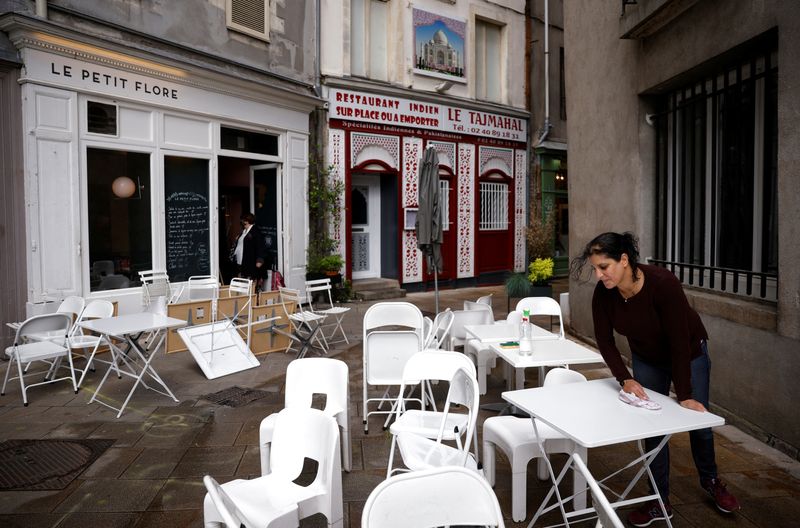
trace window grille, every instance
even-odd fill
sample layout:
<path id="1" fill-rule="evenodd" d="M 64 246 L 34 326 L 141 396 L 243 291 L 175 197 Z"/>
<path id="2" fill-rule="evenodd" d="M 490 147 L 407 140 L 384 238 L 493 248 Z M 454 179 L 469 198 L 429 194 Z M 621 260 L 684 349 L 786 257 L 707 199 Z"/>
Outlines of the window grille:
<path id="1" fill-rule="evenodd" d="M 776 299 L 778 261 L 777 214 L 777 49 L 771 47 L 720 68 L 716 73 L 670 93 L 661 99 L 661 111 L 656 118 L 656 204 L 655 213 L 656 241 L 654 262 L 672 269 L 685 284 L 772 300 Z"/>
<path id="2" fill-rule="evenodd" d="M 491 182 L 480 182 L 480 201 L 481 207 L 479 228 L 482 230 L 506 230 L 509 224 L 508 217 L 508 185 L 505 183 Z"/>
<path id="3" fill-rule="evenodd" d="M 226 0 L 226 23 L 228 28 L 238 31 L 263 40 L 269 40 L 269 0 Z"/>

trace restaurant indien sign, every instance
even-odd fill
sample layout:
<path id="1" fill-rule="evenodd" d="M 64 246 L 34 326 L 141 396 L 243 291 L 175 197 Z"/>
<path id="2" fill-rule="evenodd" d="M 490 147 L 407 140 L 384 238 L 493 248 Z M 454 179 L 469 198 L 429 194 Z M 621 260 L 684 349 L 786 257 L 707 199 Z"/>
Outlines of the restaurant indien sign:
<path id="1" fill-rule="evenodd" d="M 330 119 L 336 119 L 394 125 L 415 128 L 449 132 L 522 142 L 526 141 L 527 131 L 527 123 L 523 119 L 487 112 L 401 98 L 336 89 L 331 89 L 329 99 Z"/>

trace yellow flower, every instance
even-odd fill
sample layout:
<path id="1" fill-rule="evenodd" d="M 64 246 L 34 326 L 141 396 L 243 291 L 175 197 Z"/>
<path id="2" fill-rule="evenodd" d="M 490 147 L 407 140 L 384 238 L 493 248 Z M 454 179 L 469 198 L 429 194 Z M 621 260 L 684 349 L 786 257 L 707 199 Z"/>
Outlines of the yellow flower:
<path id="1" fill-rule="evenodd" d="M 553 276 L 553 272 L 554 264 L 552 258 L 538 258 L 530 263 L 528 269 L 529 271 L 528 280 L 535 285 L 543 285 L 547 283 L 547 280 Z"/>

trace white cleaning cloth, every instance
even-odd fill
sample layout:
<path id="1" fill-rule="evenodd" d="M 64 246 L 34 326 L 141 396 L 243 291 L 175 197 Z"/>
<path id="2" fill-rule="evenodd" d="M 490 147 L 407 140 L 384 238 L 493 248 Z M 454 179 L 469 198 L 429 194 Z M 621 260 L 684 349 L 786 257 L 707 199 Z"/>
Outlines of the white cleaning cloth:
<path id="1" fill-rule="evenodd" d="M 661 406 L 660 404 L 651 400 L 645 400 L 638 397 L 632 393 L 628 393 L 621 389 L 619 392 L 619 399 L 624 402 L 632 406 L 650 410 L 660 410 Z"/>

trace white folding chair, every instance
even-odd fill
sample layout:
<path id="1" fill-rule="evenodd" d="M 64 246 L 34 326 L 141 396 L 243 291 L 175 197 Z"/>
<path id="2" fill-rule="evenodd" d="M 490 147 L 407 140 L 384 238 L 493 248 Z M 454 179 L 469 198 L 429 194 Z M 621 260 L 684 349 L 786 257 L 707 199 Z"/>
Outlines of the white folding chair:
<path id="1" fill-rule="evenodd" d="M 437 314 L 435 318 L 431 323 L 425 334 L 425 340 L 423 345 L 423 349 L 440 349 L 443 343 L 447 340 L 455 317 L 453 312 L 448 307 L 446 310 Z"/>
<path id="2" fill-rule="evenodd" d="M 459 310 L 453 311 L 454 319 L 450 331 L 450 335 L 448 349 L 453 351 L 456 347 L 465 345 L 468 337 L 464 326 L 477 325 L 493 324 L 491 312 L 483 305 L 477 305 L 481 307 L 473 310 Z"/>
<path id="3" fill-rule="evenodd" d="M 149 306 L 159 298 L 164 298 L 167 303 L 174 302 L 172 288 L 170 284 L 169 277 L 165 270 L 147 270 L 138 272 L 142 286 L 142 302 L 144 306 Z"/>
<path id="4" fill-rule="evenodd" d="M 341 447 L 342 465 L 345 471 L 350 472 L 352 465 L 351 437 L 349 427 L 349 370 L 346 363 L 340 360 L 328 358 L 304 358 L 291 361 L 286 371 L 285 395 L 284 408 L 299 407 L 311 407 L 313 398 L 317 394 L 325 396 L 325 407 L 322 411 L 335 418 L 341 430 Z M 259 441 L 262 475 L 270 474 L 270 451 L 275 421 L 278 414 L 271 414 L 262 420 L 259 429 Z"/>
<path id="5" fill-rule="evenodd" d="M 245 515 L 257 508 L 269 508 L 280 515 L 285 515 L 292 505 L 296 505 L 299 520 L 321 512 L 325 516 L 329 527 L 343 527 L 343 508 L 338 426 L 332 417 L 317 409 L 300 407 L 292 407 L 283 410 L 276 416 L 270 455 L 270 474 L 250 480 L 235 480 L 219 486 Z M 211 497 L 207 494 L 204 503 L 204 524 L 224 522 Z M 313 482 L 307 485 L 295 483 L 303 470 L 307 458 L 317 462 L 317 472 Z M 264 526 L 260 522 L 248 526 Z"/>
<path id="6" fill-rule="evenodd" d="M 474 436 L 475 446 L 475 453 L 477 453 L 477 431 L 476 427 L 479 397 L 477 383 L 474 377 L 474 372 L 470 373 L 460 366 L 451 379 L 447 398 L 443 410 L 438 433 L 434 439 L 421 431 L 414 431 L 413 427 L 399 433 L 396 437 L 403 462 L 408 469 L 414 471 L 449 465 L 454 465 L 478 470 L 478 460 L 469 453 L 470 444 Z M 450 413 L 452 404 L 467 408 L 469 419 L 464 436 L 464 443 L 460 442 L 458 436 L 459 430 L 453 430 L 452 435 L 456 437 L 456 447 L 452 447 L 441 442 L 449 435 L 449 430 L 453 425 Z"/>
<path id="7" fill-rule="evenodd" d="M 558 317 L 559 327 L 558 337 L 561 339 L 565 338 L 561 309 L 560 305 L 555 299 L 548 297 L 528 297 L 520 300 L 517 304 L 515 310 L 521 312 L 528 310 L 531 317 L 538 316 L 543 316 Z M 552 325 L 546 330 L 551 331 Z"/>
<path id="8" fill-rule="evenodd" d="M 604 528 L 624 528 L 624 525 L 606 496 L 597 481 L 591 474 L 582 457 L 577 453 L 572 453 L 573 470 L 579 472 L 585 480 L 589 488 L 592 498 L 593 506 L 597 514 L 598 518 L 597 526 Z"/>
<path id="9" fill-rule="evenodd" d="M 490 369 L 497 357 L 497 355 L 491 347 L 485 346 L 477 339 L 472 338 L 467 341 L 464 347 L 464 352 L 475 363 L 477 371 L 477 377 L 480 389 L 480 394 L 483 395 L 487 393 L 487 379 Z M 514 325 L 520 325 L 522 318 L 522 314 L 512 310 L 504 323 Z"/>
<path id="10" fill-rule="evenodd" d="M 397 444 L 397 437 L 400 433 L 409 432 L 423 437 L 456 442 L 457 448 L 468 445 L 475 430 L 474 424 L 477 419 L 477 380 L 474 384 L 475 396 L 465 390 L 461 383 L 450 383 L 444 409 L 440 411 L 426 409 L 424 392 L 420 409 L 407 409 L 407 401 L 404 396 L 406 388 L 412 387 L 428 381 L 451 381 L 460 369 L 465 371 L 471 380 L 475 380 L 475 368 L 469 359 L 461 353 L 449 351 L 422 351 L 409 358 L 403 370 L 401 386 L 395 409 L 395 419 L 389 428 L 392 438 L 387 469 L 387 477 L 392 474 L 395 448 Z M 452 413 L 448 407 L 452 405 L 461 405 L 467 413 Z M 461 439 L 466 435 L 470 435 L 465 441 Z M 477 445 L 475 451 L 477 461 Z"/>
<path id="11" fill-rule="evenodd" d="M 89 302 L 82 313 L 67 341 L 70 351 L 81 350 L 86 361 L 83 369 L 74 369 L 81 371 L 81 376 L 77 383 L 78 388 L 81 386 L 86 375 L 92 366 L 97 351 L 99 347 L 104 340 L 102 336 L 89 334 L 85 334 L 83 330 L 78 323 L 94 319 L 100 319 L 112 317 L 114 312 L 114 305 L 110 301 L 104 300 L 96 299 Z M 92 349 L 91 353 L 87 356 L 87 349 Z"/>
<path id="12" fill-rule="evenodd" d="M 217 299 L 219 295 L 219 281 L 216 276 L 206 275 L 199 275 L 197 276 L 190 276 L 188 280 L 188 294 L 189 300 L 198 300 Z"/>
<path id="13" fill-rule="evenodd" d="M 286 353 L 293 349 L 293 343 L 297 343 L 299 347 L 297 358 L 303 358 L 315 341 L 325 354 L 327 351 L 327 344 L 324 336 L 321 332 L 321 325 L 326 317 L 303 309 L 299 290 L 282 287 L 279 287 L 279 294 L 285 315 L 290 321 L 292 328 L 291 334 L 285 334 L 291 338 Z M 289 313 L 286 307 L 288 303 L 294 303 L 297 310 L 293 313 Z"/>
<path id="14" fill-rule="evenodd" d="M 423 342 L 423 317 L 420 309 L 408 302 L 379 302 L 370 307 L 365 313 L 363 323 L 363 388 L 362 413 L 365 433 L 368 433 L 368 424 L 369 416 L 375 414 L 387 415 L 387 420 L 384 424 L 384 430 L 394 411 L 393 405 L 398 399 L 389 395 L 390 387 L 399 387 L 402 383 L 403 368 L 410 357 L 421 350 Z M 387 386 L 380 398 L 368 398 L 368 386 Z M 403 327 L 403 329 L 378 330 L 383 327 Z M 377 409 L 370 411 L 369 404 L 377 404 Z M 384 404 L 389 404 L 390 409 L 383 410 Z"/>
<path id="15" fill-rule="evenodd" d="M 539 458 L 538 475 L 542 480 L 547 478 L 547 469 L 543 458 L 552 453 L 580 454 L 586 457 L 586 449 L 542 422 L 538 421 L 536 426 L 544 447 L 544 454 L 540 449 L 531 419 L 512 416 L 494 416 L 486 419 L 483 425 L 483 462 L 485 475 L 491 485 L 495 484 L 495 448 L 499 448 L 503 451 L 511 466 L 512 480 L 512 520 L 520 522 L 526 518 L 526 484 L 528 463 L 535 458 Z M 587 381 L 585 377 L 579 372 L 562 368 L 557 368 L 550 371 L 544 381 L 544 386 Z M 585 505 L 585 494 L 578 493 L 585 488 L 585 483 L 577 472 L 573 476 L 574 499 L 575 509 L 582 509 Z"/>
<path id="16" fill-rule="evenodd" d="M 227 528 L 238 528 L 252 526 L 271 528 L 295 528 L 299 527 L 299 521 L 297 504 L 290 504 L 279 507 L 272 504 L 264 498 L 261 492 L 251 494 L 243 493 L 236 494 L 236 500 L 230 497 L 218 482 L 207 474 L 203 479 L 207 492 L 206 499 L 215 509 L 219 521 L 209 521 L 205 523 L 205 527 L 219 526 L 220 523 Z"/>
<path id="17" fill-rule="evenodd" d="M 504 528 L 504 522 L 498 501 L 493 491 L 484 478 L 474 471 L 451 466 L 400 474 L 385 480 L 371 492 L 363 508 L 361 522 L 361 528 L 398 528 L 444 526 L 488 526 Z"/>
<path id="18" fill-rule="evenodd" d="M 332 298 L 332 286 L 329 278 L 325 278 L 310 281 L 306 281 L 306 291 L 310 310 L 315 313 L 332 317 L 334 322 L 328 324 L 324 324 L 322 328 L 329 327 L 334 327 L 330 334 L 325 336 L 326 342 L 330 344 L 335 343 L 344 342 L 349 344 L 349 341 L 343 328 L 342 323 L 346 313 L 350 311 L 349 307 L 338 306 L 334 305 Z M 313 299 L 315 294 L 321 294 L 327 297 L 328 307 L 324 308 L 315 308 L 313 304 Z M 337 331 L 341 333 L 343 339 L 339 340 L 332 340 L 335 336 Z"/>
<path id="19" fill-rule="evenodd" d="M 66 345 L 72 321 L 71 315 L 64 313 L 55 313 L 35 316 L 24 321 L 16 331 L 15 339 L 12 346 L 6 348 L 5 353 L 9 360 L 3 385 L 0 395 L 4 395 L 8 379 L 19 379 L 24 405 L 28 406 L 27 389 L 36 386 L 60 381 L 71 380 L 76 394 L 78 390 L 71 355 Z M 24 379 L 43 372 L 23 372 L 23 363 L 27 365 L 37 361 L 45 361 L 48 365 L 48 369 L 45 374 L 45 380 L 41 382 L 26 384 Z M 65 377 L 55 378 L 60 360 L 65 357 L 68 359 L 70 375 Z M 9 378 L 10 371 L 15 364 L 19 375 Z M 48 339 L 40 340 L 42 335 L 48 335 Z M 31 338 L 26 343 L 26 338 Z"/>

